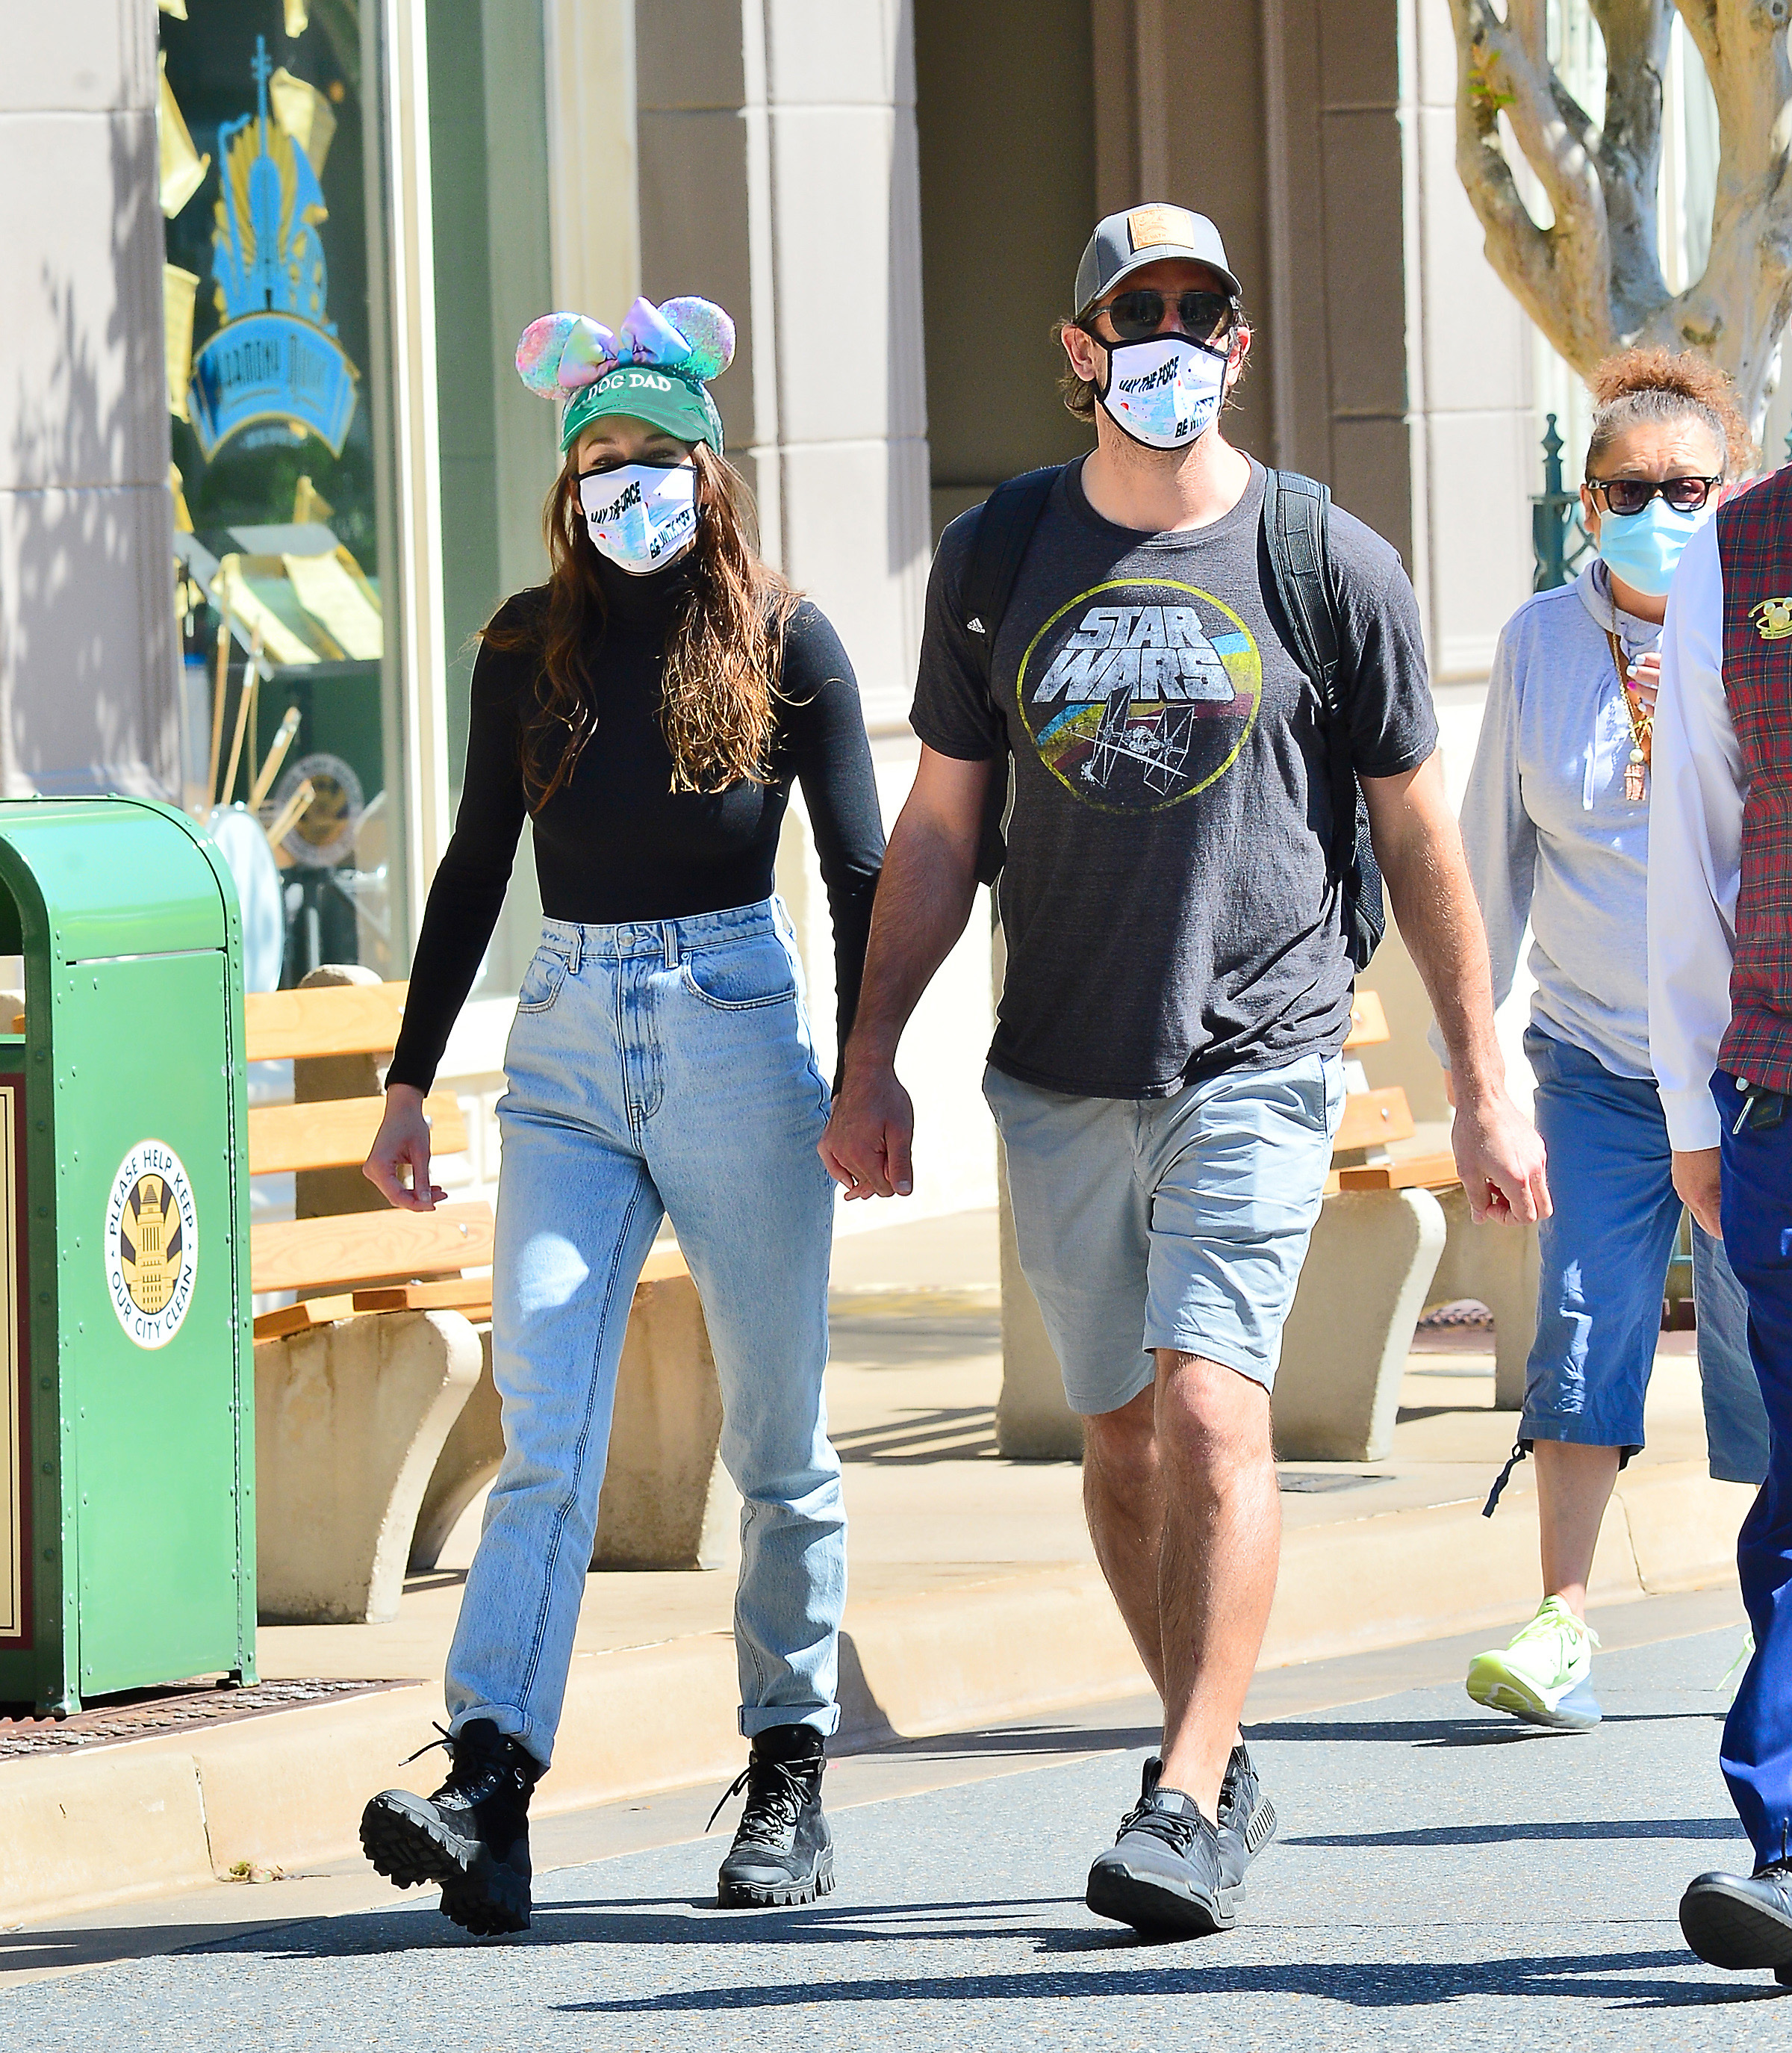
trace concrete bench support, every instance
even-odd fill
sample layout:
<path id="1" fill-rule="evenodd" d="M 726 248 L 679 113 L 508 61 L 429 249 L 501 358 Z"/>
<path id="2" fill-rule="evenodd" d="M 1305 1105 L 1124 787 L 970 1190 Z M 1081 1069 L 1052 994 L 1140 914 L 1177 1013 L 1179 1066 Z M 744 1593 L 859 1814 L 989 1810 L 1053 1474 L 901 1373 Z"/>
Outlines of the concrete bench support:
<path id="1" fill-rule="evenodd" d="M 591 1564 L 593 1569 L 713 1569 L 734 1567 L 739 1560 L 740 1501 L 719 1458 L 723 1407 L 699 1294 L 688 1274 L 642 1281 L 635 1293 L 620 1368 L 610 1449 Z M 478 1385 L 443 1446 L 417 1517 L 410 1562 L 416 1571 L 433 1567 L 451 1531 L 473 1499 L 497 1474 L 503 1453 L 501 1406 L 492 1376 L 489 1329 L 485 1329 Z"/>
<path id="2" fill-rule="evenodd" d="M 1476 1225 L 1470 1216 L 1466 1195 L 1459 1185 L 1441 1195 L 1448 1238 L 1426 1300 L 1427 1305 L 1472 1299 L 1485 1304 L 1494 1317 L 1496 1368 L 1495 1409 L 1516 1411 L 1523 1407 L 1527 1359 L 1535 1334 L 1539 1271 L 1537 1227 L 1496 1221 Z"/>
<path id="3" fill-rule="evenodd" d="M 1447 1238 L 1445 1214 L 1436 1196 L 1421 1187 L 1397 1191 L 1340 1194 L 1324 1200 L 1286 1327 L 1272 1404 L 1276 1451 L 1282 1459 L 1368 1461 L 1383 1459 L 1390 1449 L 1401 1384 L 1418 1319 L 1431 1293 L 1432 1279 Z"/>
<path id="4" fill-rule="evenodd" d="M 1080 1461 L 1084 1452 L 1083 1425 L 1065 1400 L 1061 1372 L 1032 1290 L 1021 1269 L 1004 1158 L 999 1144 L 998 1157 L 1003 1379 L 997 1409 L 997 1442 L 1000 1454 L 1010 1459 Z"/>
<path id="5" fill-rule="evenodd" d="M 257 1573 L 261 1620 L 270 1623 L 384 1623 L 397 1615 L 408 1553 L 421 1503 L 445 1442 L 480 1376 L 480 1345 L 473 1328 L 456 1312 L 366 1314 L 255 1346 Z"/>

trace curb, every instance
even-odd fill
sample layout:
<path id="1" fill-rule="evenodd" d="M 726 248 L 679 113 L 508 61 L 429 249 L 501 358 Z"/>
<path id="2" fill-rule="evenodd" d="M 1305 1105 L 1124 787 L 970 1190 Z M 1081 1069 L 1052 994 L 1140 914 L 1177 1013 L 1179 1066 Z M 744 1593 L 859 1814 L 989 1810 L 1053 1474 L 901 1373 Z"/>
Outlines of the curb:
<path id="1" fill-rule="evenodd" d="M 18 1924 L 214 1882 L 238 1862 L 295 1870 L 355 1853 L 359 1812 L 369 1796 L 406 1778 L 400 1766 L 441 1713 L 433 1682 L 56 1757 L 0 1763 L 0 1921 Z M 1076 1564 L 849 1607 L 841 1643 L 840 1742 L 847 1751 L 1139 1692 L 1149 1686 L 1097 1568 Z M 1274 1667 L 1499 1626 L 1527 1616 L 1536 1605 L 1535 1526 L 1529 1518 L 1481 1520 L 1478 1503 L 1457 1503 L 1296 1529 L 1284 1536 L 1280 1582 L 1260 1666 Z M 731 1636 L 715 1633 L 574 1658 L 555 1764 L 535 1807 L 544 1816 L 735 1773 L 738 1688 Z M 1594 1602 L 1606 1604 L 1700 1586 L 1734 1573 L 1735 1536 L 1753 1492 L 1712 1481 L 1689 1462 L 1622 1474 L 1602 1529 Z"/>

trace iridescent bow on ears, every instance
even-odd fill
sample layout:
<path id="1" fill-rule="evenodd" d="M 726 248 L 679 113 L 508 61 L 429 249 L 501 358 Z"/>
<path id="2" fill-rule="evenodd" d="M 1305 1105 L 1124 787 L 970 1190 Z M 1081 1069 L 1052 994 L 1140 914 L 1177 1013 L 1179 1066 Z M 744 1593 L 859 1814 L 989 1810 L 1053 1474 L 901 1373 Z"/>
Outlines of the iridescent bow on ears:
<path id="1" fill-rule="evenodd" d="M 734 324 L 723 308 L 700 297 L 672 298 L 658 308 L 637 296 L 616 332 L 586 316 L 566 312 L 551 313 L 534 321 L 522 334 L 516 354 L 516 367 L 526 386 L 541 396 L 566 401 L 622 364 L 646 365 L 680 374 L 685 380 L 704 383 L 720 375 L 732 360 L 735 342 Z"/>

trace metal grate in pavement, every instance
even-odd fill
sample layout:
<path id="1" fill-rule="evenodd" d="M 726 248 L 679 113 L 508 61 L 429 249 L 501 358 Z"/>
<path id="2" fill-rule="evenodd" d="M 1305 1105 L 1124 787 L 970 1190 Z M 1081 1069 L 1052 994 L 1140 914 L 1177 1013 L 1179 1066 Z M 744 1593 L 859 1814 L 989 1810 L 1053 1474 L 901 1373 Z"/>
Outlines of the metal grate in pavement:
<path id="1" fill-rule="evenodd" d="M 413 1685 L 405 1680 L 340 1680 L 307 1678 L 264 1682 L 238 1689 L 201 1681 L 160 1689 L 120 1693 L 63 1720 L 36 1717 L 25 1706 L 0 1705 L 0 1761 L 138 1740 L 199 1725 L 212 1725 Z"/>

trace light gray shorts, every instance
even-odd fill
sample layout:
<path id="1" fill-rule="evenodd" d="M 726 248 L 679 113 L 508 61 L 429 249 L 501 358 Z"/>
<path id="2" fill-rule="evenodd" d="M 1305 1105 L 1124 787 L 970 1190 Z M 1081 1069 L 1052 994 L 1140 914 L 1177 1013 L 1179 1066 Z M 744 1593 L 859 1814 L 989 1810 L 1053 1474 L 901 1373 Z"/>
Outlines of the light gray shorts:
<path id="1" fill-rule="evenodd" d="M 1123 1407 L 1155 1380 L 1154 1349 L 1174 1348 L 1218 1362 L 1270 1388 L 1279 1359 L 1282 1330 L 1319 1207 L 1344 1094 L 1343 1060 L 1312 1054 L 1275 1068 L 1229 1071 L 1161 1099 L 1126 1100 L 1065 1095 L 1021 1082 L 988 1067 L 983 1088 L 1003 1140 L 1020 1259 L 1062 1368 L 1068 1402 L 1080 1415 L 1099 1415 Z"/>

